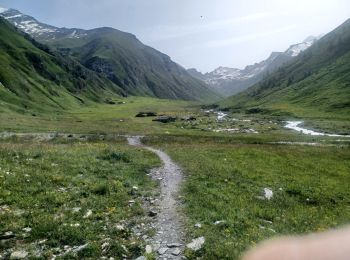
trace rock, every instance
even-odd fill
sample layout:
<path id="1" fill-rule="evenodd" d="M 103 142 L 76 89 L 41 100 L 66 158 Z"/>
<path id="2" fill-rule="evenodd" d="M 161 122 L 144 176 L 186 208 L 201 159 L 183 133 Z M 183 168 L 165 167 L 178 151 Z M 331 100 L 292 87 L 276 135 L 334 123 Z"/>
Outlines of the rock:
<path id="1" fill-rule="evenodd" d="M 72 209 L 73 214 L 74 213 L 78 213 L 81 209 L 80 207 L 75 207 L 73 208 Z"/>
<path id="2" fill-rule="evenodd" d="M 90 217 L 92 214 L 92 210 L 88 210 L 84 216 L 83 215 L 83 219 L 84 217 L 85 219 Z"/>
<path id="3" fill-rule="evenodd" d="M 132 189 L 132 190 L 137 191 L 138 191 L 139 188 L 137 186 L 133 186 Z"/>
<path id="4" fill-rule="evenodd" d="M 15 237 L 14 233 L 11 231 L 7 231 L 9 232 L 6 232 L 2 235 L 0 235 L 0 240 L 5 240 L 10 239 Z"/>
<path id="5" fill-rule="evenodd" d="M 77 252 L 79 252 L 83 250 L 87 247 L 88 247 L 89 243 L 86 243 L 86 244 L 79 246 L 75 247 L 72 251 L 76 253 Z"/>
<path id="6" fill-rule="evenodd" d="M 28 252 L 24 251 L 16 251 L 14 252 L 10 255 L 10 259 L 23 259 L 27 258 L 28 254 Z"/>
<path id="7" fill-rule="evenodd" d="M 200 238 L 193 239 L 191 243 L 187 244 L 186 247 L 194 251 L 196 251 L 200 250 L 205 242 L 205 238 L 203 237 L 198 237 Z"/>
<path id="8" fill-rule="evenodd" d="M 179 248 L 175 248 L 171 253 L 172 255 L 177 256 L 181 254 L 181 250 Z"/>
<path id="9" fill-rule="evenodd" d="M 140 112 L 134 117 L 153 117 L 157 116 L 157 113 L 155 112 Z"/>
<path id="10" fill-rule="evenodd" d="M 23 228 L 22 230 L 27 233 L 31 232 L 33 230 L 29 227 L 25 227 L 27 228 Z"/>
<path id="11" fill-rule="evenodd" d="M 154 251 L 153 250 L 151 245 L 146 245 L 146 246 L 145 250 L 146 254 L 150 254 Z"/>
<path id="12" fill-rule="evenodd" d="M 176 121 L 177 118 L 172 116 L 160 116 L 156 118 L 151 121 L 155 121 L 163 123 L 167 123 Z"/>
<path id="13" fill-rule="evenodd" d="M 264 195 L 265 199 L 269 200 L 272 199 L 273 195 L 273 191 L 272 190 L 268 188 L 264 188 Z"/>
<path id="14" fill-rule="evenodd" d="M 181 120 L 184 121 L 195 121 L 196 119 L 196 117 L 192 116 L 184 116 L 186 117 L 182 117 Z"/>
<path id="15" fill-rule="evenodd" d="M 158 251 L 159 255 L 162 255 L 166 253 L 168 249 L 169 248 L 160 248 Z"/>
<path id="16" fill-rule="evenodd" d="M 124 225 L 118 224 L 114 227 L 119 231 L 124 231 L 125 229 Z"/>
<path id="17" fill-rule="evenodd" d="M 199 228 L 203 227 L 202 226 L 200 223 L 196 223 L 194 226 L 194 227 Z"/>
<path id="18" fill-rule="evenodd" d="M 219 225 L 225 223 L 225 221 L 223 220 L 219 221 L 214 222 L 214 225 Z"/>
<path id="19" fill-rule="evenodd" d="M 148 259 L 144 256 L 141 256 L 135 259 L 136 260 L 146 260 Z"/>
<path id="20" fill-rule="evenodd" d="M 158 213 L 156 211 L 151 210 L 151 212 L 150 210 L 148 214 L 150 217 L 154 217 L 157 216 Z"/>
<path id="21" fill-rule="evenodd" d="M 181 247 L 181 244 L 179 243 L 169 243 L 171 244 L 167 244 L 168 249 L 169 248 L 172 248 Z"/>

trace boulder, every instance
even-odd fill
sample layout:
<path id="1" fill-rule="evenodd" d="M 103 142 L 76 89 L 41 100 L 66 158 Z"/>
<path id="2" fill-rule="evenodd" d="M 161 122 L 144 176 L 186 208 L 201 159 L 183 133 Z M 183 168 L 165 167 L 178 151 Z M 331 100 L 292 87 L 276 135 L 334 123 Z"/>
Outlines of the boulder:
<path id="1" fill-rule="evenodd" d="M 175 122 L 177 118 L 172 116 L 160 116 L 152 120 L 153 121 L 164 123 Z"/>
<path id="2" fill-rule="evenodd" d="M 135 116 L 138 117 L 153 117 L 157 116 L 157 113 L 155 112 L 140 112 Z"/>

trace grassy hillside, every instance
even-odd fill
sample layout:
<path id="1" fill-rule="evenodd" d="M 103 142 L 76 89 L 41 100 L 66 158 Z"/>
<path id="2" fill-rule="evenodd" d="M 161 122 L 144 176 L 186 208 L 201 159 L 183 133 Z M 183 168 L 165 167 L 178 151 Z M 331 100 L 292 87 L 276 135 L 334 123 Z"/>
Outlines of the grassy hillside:
<path id="1" fill-rule="evenodd" d="M 123 88 L 126 93 L 133 95 L 138 95 L 162 98 L 192 100 L 212 100 L 219 97 L 214 93 L 201 81 L 194 78 L 183 68 L 174 62 L 166 55 L 141 43 L 134 35 L 116 30 L 111 28 L 99 28 L 92 30 L 86 31 L 86 36 L 77 38 L 67 38 L 51 41 L 52 45 L 57 47 L 62 51 L 75 57 L 86 67 L 99 73 L 107 77 L 115 83 Z"/>
<path id="2" fill-rule="evenodd" d="M 85 68 L 70 58 L 64 57 L 43 45 L 36 42 L 27 35 L 22 34 L 6 21 L 0 18 L 0 33 L 2 37 L 0 39 L 0 98 L 2 110 L 6 107 L 19 112 L 25 112 L 29 108 L 40 111 L 47 110 L 65 109 L 79 106 L 87 102 L 96 101 L 103 101 L 105 96 L 110 95 L 116 96 L 123 91 L 118 86 L 107 79 Z"/>
<path id="3" fill-rule="evenodd" d="M 255 112 L 264 112 L 273 113 L 278 115 L 297 116 L 307 116 L 330 117 L 349 118 L 350 110 L 350 19 L 338 28 L 322 38 L 313 46 L 293 60 L 257 84 L 241 94 L 229 98 L 219 103 L 221 107 L 236 110 Z"/>

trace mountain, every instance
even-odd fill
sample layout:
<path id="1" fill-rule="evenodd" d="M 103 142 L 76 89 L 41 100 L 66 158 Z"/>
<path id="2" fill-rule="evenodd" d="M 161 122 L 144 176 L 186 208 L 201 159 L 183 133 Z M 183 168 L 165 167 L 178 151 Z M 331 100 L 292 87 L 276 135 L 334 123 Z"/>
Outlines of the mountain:
<path id="1" fill-rule="evenodd" d="M 319 40 L 306 50 L 260 82 L 244 92 L 220 102 L 220 107 L 236 110 L 247 110 L 251 112 L 265 112 L 289 115 L 292 116 L 302 116 L 308 112 L 312 114 L 323 115 L 329 114 L 349 118 L 350 112 L 350 19 L 343 24 Z"/>
<path id="2" fill-rule="evenodd" d="M 37 42 L 28 35 L 21 32 L 4 19 L 0 17 L 0 83 L 0 101 L 2 105 L 12 106 L 16 110 L 24 112 L 30 107 L 37 110 L 64 109 L 80 105 L 91 102 L 103 102 L 107 96 L 116 96 L 122 94 L 123 90 L 105 77 L 94 72 L 86 68 L 71 58 L 62 56 L 59 52 L 54 51 L 42 44 Z"/>
<path id="3" fill-rule="evenodd" d="M 218 92 L 225 96 L 233 95 L 243 91 L 261 80 L 267 75 L 272 72 L 304 51 L 315 43 L 320 37 L 316 37 L 310 36 L 301 43 L 290 46 L 285 52 L 274 52 L 264 61 L 248 66 L 243 69 L 230 68 L 226 67 L 220 67 L 211 72 L 205 74 L 199 73 L 201 72 L 195 73 L 192 68 L 189 72 L 193 76 L 205 81 L 209 85 Z"/>
<path id="4" fill-rule="evenodd" d="M 40 42 L 55 48 L 65 55 L 72 57 L 87 68 L 96 72 L 106 77 L 121 88 L 126 95 L 138 95 L 162 98 L 193 100 L 208 100 L 219 97 L 214 91 L 210 90 L 208 86 L 200 80 L 193 77 L 182 67 L 171 60 L 170 57 L 156 50 L 141 43 L 134 35 L 111 28 L 100 28 L 89 30 L 78 29 L 60 28 L 45 24 L 38 21 L 34 18 L 13 9 L 6 9 L 2 8 L 1 15 L 18 28 L 29 34 L 35 39 Z"/>

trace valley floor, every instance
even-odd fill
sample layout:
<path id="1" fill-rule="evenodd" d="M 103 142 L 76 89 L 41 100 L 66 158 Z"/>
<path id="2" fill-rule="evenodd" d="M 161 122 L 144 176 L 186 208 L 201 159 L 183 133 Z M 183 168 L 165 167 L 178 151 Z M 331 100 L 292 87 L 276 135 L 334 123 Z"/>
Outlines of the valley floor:
<path id="1" fill-rule="evenodd" d="M 205 244 L 197 251 L 186 249 L 185 254 L 188 259 L 238 259 L 246 249 L 262 240 L 280 235 L 322 231 L 350 223 L 350 211 L 349 207 L 350 159 L 349 138 L 305 135 L 285 128 L 285 118 L 245 115 L 222 115 L 215 111 L 202 110 L 194 103 L 143 98 L 118 99 L 115 105 L 98 105 L 71 111 L 53 113 L 20 114 L 4 109 L 0 114 L 1 125 L 0 158 L 0 258 L 6 258 L 15 253 L 43 259 L 54 256 L 69 259 L 108 257 L 133 259 L 145 254 L 147 242 L 157 233 L 156 218 L 150 210 L 161 201 L 159 180 L 150 177 L 151 170 L 162 165 L 156 154 L 141 147 L 129 146 L 123 134 L 144 135 L 143 142 L 147 145 L 166 152 L 174 162 L 181 166 L 184 177 L 178 194 L 181 198 L 176 205 L 180 215 L 184 215 L 185 231 L 184 240 L 189 243 L 193 238 L 205 237 Z M 181 117 L 192 115 L 196 120 L 180 120 L 167 124 L 152 121 L 153 117 L 135 118 L 136 113 L 149 111 Z M 304 126 L 308 127 L 335 125 L 324 119 L 306 120 Z M 338 120 L 346 134 L 350 128 L 344 120 Z M 150 260 L 156 256 L 154 248 L 146 255 Z M 324 131 L 333 132 L 333 128 L 329 127 Z M 37 134 L 18 134 L 24 132 Z"/>

